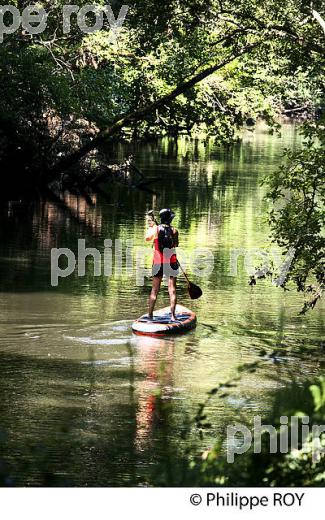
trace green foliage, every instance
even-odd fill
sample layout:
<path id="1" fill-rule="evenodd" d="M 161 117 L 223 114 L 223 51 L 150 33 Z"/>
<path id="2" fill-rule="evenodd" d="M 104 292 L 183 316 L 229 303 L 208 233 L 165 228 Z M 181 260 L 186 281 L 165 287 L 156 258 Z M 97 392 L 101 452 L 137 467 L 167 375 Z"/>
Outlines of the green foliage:
<path id="1" fill-rule="evenodd" d="M 278 486 L 324 486 L 325 474 L 324 441 L 324 435 L 315 429 L 324 425 L 325 413 L 325 378 L 321 377 L 312 385 L 307 383 L 302 387 L 293 383 L 285 392 L 287 399 L 283 399 L 283 393 L 279 392 L 278 400 L 273 411 L 273 419 L 271 416 L 269 424 L 277 424 L 280 416 L 288 416 L 289 422 L 288 439 L 291 435 L 290 418 L 298 417 L 298 429 L 300 433 L 298 449 L 290 449 L 288 453 L 273 455 L 269 454 L 269 439 L 265 438 L 262 444 L 262 455 L 251 455 L 249 469 L 260 468 L 257 473 L 259 478 L 263 485 Z M 302 417 L 308 418 L 308 435 L 302 435 Z M 277 440 L 279 446 L 280 432 L 280 426 L 277 426 Z"/>
<path id="2" fill-rule="evenodd" d="M 287 151 L 286 156 L 287 160 L 280 170 L 270 175 L 266 181 L 269 187 L 268 198 L 272 204 L 272 208 L 270 212 L 270 222 L 273 240 L 282 248 L 285 255 L 293 247 L 294 257 L 284 287 L 292 280 L 299 291 L 303 291 L 310 296 L 304 307 L 303 312 L 314 307 L 321 296 L 325 283 L 324 261 L 325 241 L 324 227 L 325 223 L 325 211 L 324 207 L 325 193 L 325 150 L 324 125 L 321 119 L 318 123 L 305 125 L 303 131 L 305 138 L 305 145 L 301 151 Z"/>
<path id="3" fill-rule="evenodd" d="M 261 453 L 254 453 L 254 445 L 245 453 L 235 456 L 234 463 L 228 463 L 226 455 L 226 442 L 225 435 L 221 434 L 213 447 L 200 453 L 194 439 L 184 453 L 176 446 L 174 450 L 173 457 L 173 485 L 182 486 L 258 486 L 324 486 L 325 474 L 324 439 L 324 435 L 315 428 L 324 424 L 325 416 L 325 378 L 321 377 L 313 384 L 307 383 L 303 385 L 294 382 L 287 387 L 276 392 L 274 398 L 274 406 L 269 415 L 262 420 L 262 425 L 272 425 L 275 429 L 276 446 L 280 448 L 280 436 L 287 435 L 289 450 L 285 453 L 280 453 L 279 448 L 276 453 L 270 453 L 270 434 L 266 431 L 261 434 Z M 210 393 L 205 404 L 200 406 L 195 421 L 202 440 L 211 427 L 206 407 L 213 394 L 222 399 L 234 385 L 238 378 L 227 385 L 220 385 Z M 296 419 L 298 438 L 298 445 L 291 446 L 291 426 Z M 283 416 L 288 417 L 288 431 L 284 430 L 280 420 Z M 160 481 L 160 485 L 171 485 L 167 471 L 164 475 L 165 481 Z M 302 430 L 303 423 L 302 418 L 308 418 L 307 432 Z M 246 424 L 247 428 L 252 431 L 254 425 Z M 248 368 L 243 367 L 245 373 Z"/>
<path id="4" fill-rule="evenodd" d="M 321 379 L 320 377 L 319 385 L 311 385 L 310 387 L 310 391 L 313 397 L 314 403 L 314 408 L 316 413 L 323 415 L 325 412 L 325 379 L 323 376 Z"/>
<path id="5" fill-rule="evenodd" d="M 285 3 L 275 0 L 269 0 L 261 6 L 260 2 L 243 0 L 219 2 L 215 0 L 171 0 L 164 2 L 153 0 L 129 2 L 130 8 L 123 27 L 115 39 L 109 38 L 108 24 L 100 31 L 86 35 L 81 33 L 74 14 L 71 19 L 71 33 L 65 36 L 62 31 L 62 0 L 40 2 L 49 12 L 47 29 L 44 34 L 29 36 L 21 32 L 6 36 L 0 50 L 1 115 L 0 136 L 5 136 L 10 150 L 20 148 L 24 142 L 29 149 L 30 137 L 33 133 L 31 163 L 52 162 L 60 155 L 81 144 L 80 138 L 76 138 L 83 120 L 84 137 L 109 126 L 116 117 L 145 106 L 169 93 L 174 87 L 204 68 L 229 58 L 228 65 L 175 100 L 126 129 L 122 129 L 120 135 L 177 134 L 181 132 L 196 135 L 213 135 L 221 142 L 230 142 L 238 138 L 241 129 L 246 123 L 253 124 L 261 116 L 272 126 L 276 126 L 278 115 L 285 109 L 305 109 L 310 113 L 322 104 L 319 83 L 322 59 L 318 46 L 323 45 L 321 29 L 311 15 L 311 7 L 297 0 Z M 231 61 L 232 54 L 249 43 L 255 43 L 257 48 L 239 60 Z M 116 16 L 124 2 L 110 2 Z M 321 11 L 321 4 L 315 1 L 312 6 Z M 89 3 L 85 0 L 76 2 L 81 7 Z M 25 2 L 15 2 L 19 8 L 25 7 Z M 105 1 L 99 0 L 96 5 L 104 5 Z"/>

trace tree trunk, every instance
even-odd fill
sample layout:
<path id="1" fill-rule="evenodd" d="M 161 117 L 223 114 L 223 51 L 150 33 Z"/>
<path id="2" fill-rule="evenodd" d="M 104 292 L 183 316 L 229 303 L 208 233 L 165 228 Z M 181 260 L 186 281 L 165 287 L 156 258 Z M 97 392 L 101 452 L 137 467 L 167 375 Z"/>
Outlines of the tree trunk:
<path id="1" fill-rule="evenodd" d="M 312 13 L 314 17 L 318 22 L 322 28 L 325 35 L 325 21 L 319 13 L 315 10 L 313 10 Z"/>

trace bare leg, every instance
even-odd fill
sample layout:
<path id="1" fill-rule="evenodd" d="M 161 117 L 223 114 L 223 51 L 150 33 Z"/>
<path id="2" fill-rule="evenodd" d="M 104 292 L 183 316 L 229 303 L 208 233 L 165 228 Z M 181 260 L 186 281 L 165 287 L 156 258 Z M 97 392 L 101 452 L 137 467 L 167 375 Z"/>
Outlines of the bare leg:
<path id="1" fill-rule="evenodd" d="M 168 289 L 169 293 L 171 310 L 172 320 L 176 320 L 176 318 L 175 314 L 177 302 L 176 285 L 177 280 L 176 277 L 170 277 L 169 280 L 168 285 Z"/>
<path id="2" fill-rule="evenodd" d="M 162 277 L 155 276 L 157 277 L 153 277 L 152 286 L 152 290 L 149 299 L 149 317 L 153 319 L 153 314 L 154 310 L 161 284 L 162 280 Z"/>

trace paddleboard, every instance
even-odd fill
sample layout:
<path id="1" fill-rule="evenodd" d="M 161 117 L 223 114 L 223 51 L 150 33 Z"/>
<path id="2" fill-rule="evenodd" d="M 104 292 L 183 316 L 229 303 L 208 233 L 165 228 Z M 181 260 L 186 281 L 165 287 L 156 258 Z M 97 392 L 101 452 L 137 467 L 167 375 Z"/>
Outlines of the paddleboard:
<path id="1" fill-rule="evenodd" d="M 155 312 L 153 320 L 149 320 L 148 315 L 144 315 L 134 322 L 132 326 L 132 329 L 135 334 L 148 336 L 159 337 L 168 335 L 185 333 L 195 328 L 197 323 L 196 314 L 182 305 L 177 305 L 176 310 L 176 315 L 177 321 L 171 321 L 170 307 L 163 308 Z"/>

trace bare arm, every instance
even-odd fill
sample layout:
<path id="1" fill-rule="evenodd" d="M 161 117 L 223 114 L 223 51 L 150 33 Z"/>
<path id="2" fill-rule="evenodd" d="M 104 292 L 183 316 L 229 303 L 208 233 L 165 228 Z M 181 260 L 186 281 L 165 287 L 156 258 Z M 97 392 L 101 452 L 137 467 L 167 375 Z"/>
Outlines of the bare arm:
<path id="1" fill-rule="evenodd" d="M 154 225 L 150 227 L 149 227 L 146 233 L 146 237 L 145 238 L 146 242 L 148 242 L 152 241 L 156 238 L 157 232 L 157 227 L 158 226 Z"/>

